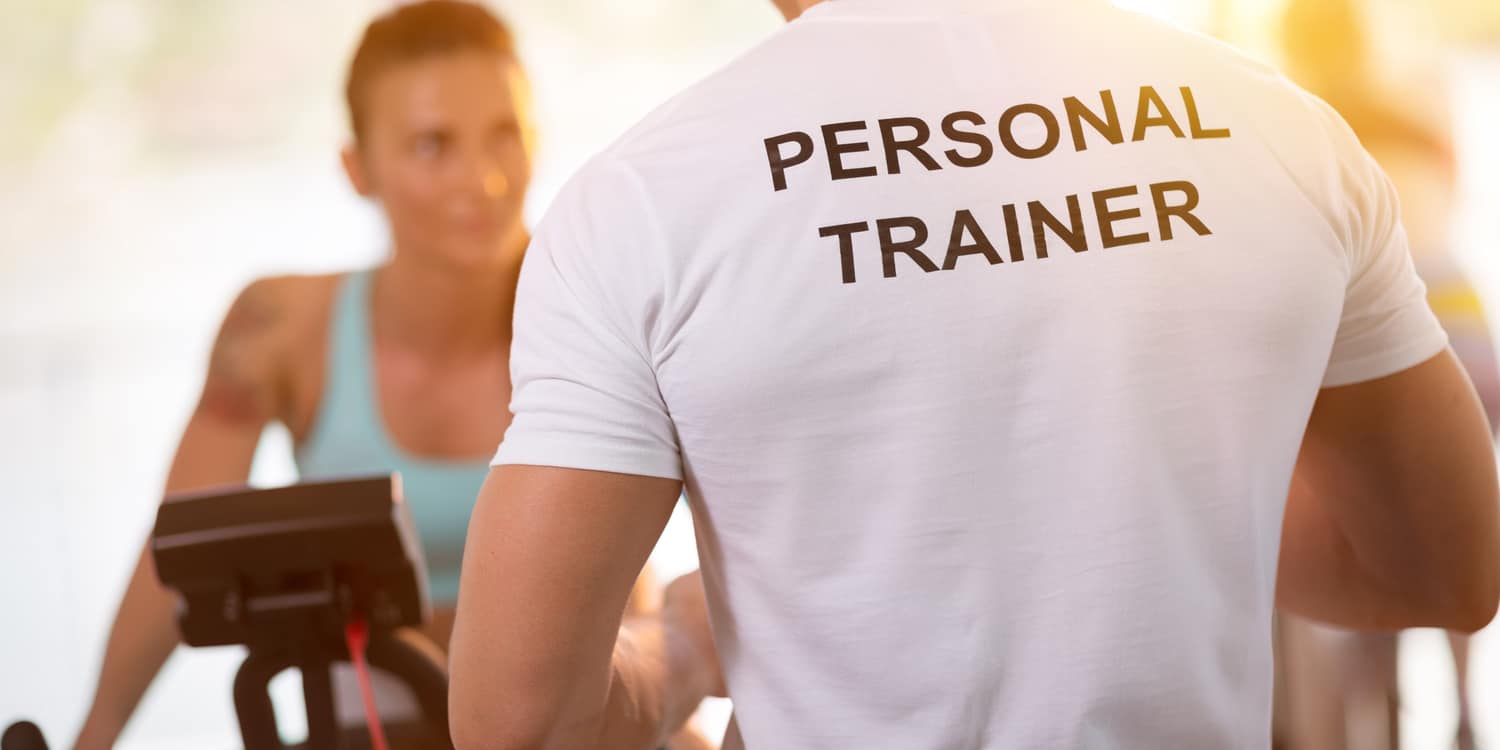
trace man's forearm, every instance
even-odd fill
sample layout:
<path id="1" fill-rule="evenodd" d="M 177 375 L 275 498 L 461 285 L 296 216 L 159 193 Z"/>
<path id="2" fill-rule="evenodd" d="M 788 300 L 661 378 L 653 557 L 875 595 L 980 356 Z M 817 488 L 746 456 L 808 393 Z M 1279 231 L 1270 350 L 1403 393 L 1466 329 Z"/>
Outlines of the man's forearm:
<path id="1" fill-rule="evenodd" d="M 654 748 L 661 736 L 688 715 L 703 693 L 705 680 L 687 654 L 704 648 L 696 642 L 679 644 L 677 621 L 696 622 L 663 612 L 621 623 L 631 587 L 678 501 L 681 481 L 552 467 L 505 465 L 491 471 L 472 516 L 450 659 L 450 727 L 455 746 L 467 750 L 592 750 L 596 748 Z"/>

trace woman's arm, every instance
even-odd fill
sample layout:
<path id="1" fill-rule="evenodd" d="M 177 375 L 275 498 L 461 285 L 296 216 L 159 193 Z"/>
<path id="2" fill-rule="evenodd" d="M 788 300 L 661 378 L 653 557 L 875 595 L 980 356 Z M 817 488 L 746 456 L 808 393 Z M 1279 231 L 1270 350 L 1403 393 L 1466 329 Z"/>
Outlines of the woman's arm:
<path id="1" fill-rule="evenodd" d="M 183 434 L 169 472 L 166 489 L 171 492 L 246 481 L 262 428 L 277 414 L 281 384 L 276 364 L 283 313 L 274 281 L 260 281 L 243 291 L 226 316 L 215 344 L 201 398 Z M 153 680 L 180 640 L 175 623 L 175 596 L 159 582 L 148 544 L 138 559 L 112 627 L 92 704 L 75 746 L 79 750 L 101 750 L 112 746 Z"/>

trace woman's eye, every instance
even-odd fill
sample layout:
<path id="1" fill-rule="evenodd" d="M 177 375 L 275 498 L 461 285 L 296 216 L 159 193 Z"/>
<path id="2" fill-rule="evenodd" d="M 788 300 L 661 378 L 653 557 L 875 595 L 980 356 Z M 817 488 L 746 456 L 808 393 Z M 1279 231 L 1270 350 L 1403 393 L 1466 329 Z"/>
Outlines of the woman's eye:
<path id="1" fill-rule="evenodd" d="M 497 126 L 491 130 L 489 142 L 493 145 L 503 145 L 515 140 L 519 137 L 520 133 L 519 126 L 514 123 L 508 123 L 504 125 Z"/>

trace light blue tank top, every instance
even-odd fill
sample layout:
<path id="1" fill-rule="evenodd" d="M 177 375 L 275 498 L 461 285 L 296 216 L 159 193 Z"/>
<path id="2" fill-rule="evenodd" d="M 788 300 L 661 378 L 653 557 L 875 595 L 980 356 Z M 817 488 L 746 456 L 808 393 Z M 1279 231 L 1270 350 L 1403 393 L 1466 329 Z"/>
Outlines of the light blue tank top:
<path id="1" fill-rule="evenodd" d="M 399 472 L 404 495 L 424 551 L 431 599 L 436 605 L 450 605 L 456 601 L 463 546 L 472 509 L 488 469 L 488 461 L 443 460 L 410 456 L 394 444 L 380 415 L 373 374 L 374 368 L 369 312 L 371 305 L 371 270 L 348 274 L 338 288 L 330 322 L 328 364 L 319 406 L 308 437 L 294 452 L 300 476 L 305 480 L 355 474 Z"/>

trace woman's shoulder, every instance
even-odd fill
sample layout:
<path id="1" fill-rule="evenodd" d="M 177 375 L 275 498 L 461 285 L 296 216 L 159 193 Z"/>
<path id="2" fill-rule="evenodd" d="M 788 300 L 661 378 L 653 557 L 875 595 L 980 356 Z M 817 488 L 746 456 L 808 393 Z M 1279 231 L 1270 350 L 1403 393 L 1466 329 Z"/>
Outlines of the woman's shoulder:
<path id="1" fill-rule="evenodd" d="M 220 334 L 221 341 L 267 365 L 290 356 L 294 361 L 304 355 L 308 346 L 317 346 L 326 335 L 330 310 L 340 282 L 346 273 L 310 275 L 281 275 L 258 278 L 245 286 L 239 293 L 225 318 Z"/>
<path id="2" fill-rule="evenodd" d="M 330 284 L 311 277 L 288 277 L 263 278 L 253 281 L 239 292 L 223 317 L 210 354 L 202 402 L 221 414 L 242 421 L 259 423 L 283 414 L 289 363 L 294 363 L 301 347 L 301 332 L 315 307 L 320 285 Z"/>
<path id="3" fill-rule="evenodd" d="M 220 335 L 220 350 L 239 362 L 242 370 L 258 373 L 258 378 L 275 385 L 277 417 L 291 425 L 301 424 L 316 408 L 334 303 L 341 283 L 348 273 L 281 275 L 258 278 L 244 287 L 231 307 Z"/>
<path id="4" fill-rule="evenodd" d="M 347 273 L 340 272 L 323 274 L 289 274 L 260 277 L 250 282 L 241 292 L 241 296 L 251 295 L 278 300 L 284 304 L 291 304 L 308 301 L 308 298 L 320 295 L 330 295 Z"/>

